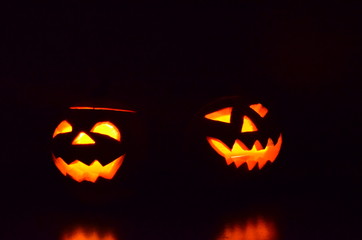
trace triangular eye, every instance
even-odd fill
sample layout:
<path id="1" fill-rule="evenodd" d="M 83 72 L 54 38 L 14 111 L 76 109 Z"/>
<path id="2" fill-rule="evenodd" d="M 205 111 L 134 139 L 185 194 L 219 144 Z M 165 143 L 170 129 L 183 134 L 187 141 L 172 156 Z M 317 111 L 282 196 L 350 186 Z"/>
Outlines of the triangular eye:
<path id="1" fill-rule="evenodd" d="M 263 105 L 259 103 L 257 104 L 253 104 L 249 106 L 252 109 L 262 117 L 262 118 L 267 114 L 268 110 L 268 109 L 263 106 Z"/>
<path id="2" fill-rule="evenodd" d="M 232 110 L 232 107 L 227 107 L 214 112 L 210 113 L 206 115 L 205 114 L 205 118 L 215 121 L 218 121 L 226 123 L 230 123 L 231 114 Z"/>
<path id="3" fill-rule="evenodd" d="M 65 120 L 61 122 L 56 128 L 53 134 L 53 138 L 59 134 L 67 133 L 72 132 L 72 126 Z"/>
<path id="4" fill-rule="evenodd" d="M 106 122 L 99 122 L 96 124 L 94 126 L 91 130 L 91 132 L 106 135 L 119 141 L 121 140 L 121 136 L 120 132 L 116 126 L 110 122 L 108 121 L 104 121 Z"/>
<path id="5" fill-rule="evenodd" d="M 249 117 L 245 116 L 243 118 L 243 123 L 241 132 L 253 132 L 258 130 L 254 123 L 251 121 Z"/>

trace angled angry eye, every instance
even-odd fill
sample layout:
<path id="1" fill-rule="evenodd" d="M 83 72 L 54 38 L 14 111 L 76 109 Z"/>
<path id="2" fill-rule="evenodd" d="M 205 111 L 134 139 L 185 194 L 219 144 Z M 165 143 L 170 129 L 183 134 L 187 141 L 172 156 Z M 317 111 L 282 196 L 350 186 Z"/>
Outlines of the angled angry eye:
<path id="1" fill-rule="evenodd" d="M 249 117 L 245 116 L 243 118 L 243 123 L 241 132 L 254 132 L 258 130 L 254 123 L 253 123 Z"/>
<path id="2" fill-rule="evenodd" d="M 61 122 L 56 128 L 53 134 L 53 138 L 59 134 L 67 133 L 72 132 L 72 126 L 65 120 Z"/>
<path id="3" fill-rule="evenodd" d="M 227 107 L 205 115 L 205 118 L 215 121 L 218 121 L 226 123 L 230 123 L 231 114 L 232 110 L 232 107 Z"/>
<path id="4" fill-rule="evenodd" d="M 249 106 L 252 109 L 262 117 L 262 118 L 267 114 L 268 110 L 268 109 L 263 106 L 263 105 L 259 103 L 257 104 L 253 104 Z"/>
<path id="5" fill-rule="evenodd" d="M 99 122 L 96 124 L 94 126 L 91 130 L 91 132 L 106 135 L 110 137 L 119 141 L 121 140 L 121 136 L 120 132 L 116 126 L 110 122 L 106 121 L 107 122 Z"/>

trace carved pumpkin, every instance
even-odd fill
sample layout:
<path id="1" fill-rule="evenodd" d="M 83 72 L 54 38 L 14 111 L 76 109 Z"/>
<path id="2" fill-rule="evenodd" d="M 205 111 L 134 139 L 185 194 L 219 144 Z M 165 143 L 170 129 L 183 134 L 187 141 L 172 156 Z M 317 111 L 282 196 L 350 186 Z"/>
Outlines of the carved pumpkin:
<path id="1" fill-rule="evenodd" d="M 214 151 L 225 159 L 226 164 L 238 168 L 243 165 L 246 165 L 248 170 L 261 169 L 269 162 L 274 162 L 280 150 L 282 142 L 282 136 L 280 132 L 276 127 L 271 114 L 268 108 L 258 102 L 248 102 L 239 97 L 230 97 L 217 101 L 209 106 L 202 115 L 204 128 L 207 141 Z"/>
<path id="2" fill-rule="evenodd" d="M 125 138 L 120 114 L 131 114 L 135 113 L 134 111 L 121 109 L 97 107 L 80 106 L 82 107 L 71 107 L 68 112 L 65 119 L 60 122 L 53 133 L 53 160 L 56 166 L 64 176 L 69 176 L 77 182 L 87 181 L 95 183 L 100 177 L 109 180 L 113 178 L 123 163 L 126 153 Z"/>

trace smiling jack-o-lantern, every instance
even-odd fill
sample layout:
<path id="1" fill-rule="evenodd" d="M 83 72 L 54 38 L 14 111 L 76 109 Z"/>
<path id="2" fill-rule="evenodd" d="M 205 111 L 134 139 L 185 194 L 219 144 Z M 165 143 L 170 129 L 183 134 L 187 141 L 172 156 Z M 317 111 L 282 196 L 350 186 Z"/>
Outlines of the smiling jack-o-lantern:
<path id="1" fill-rule="evenodd" d="M 269 162 L 274 162 L 280 150 L 282 142 L 282 136 L 279 130 L 276 128 L 268 109 L 260 103 L 250 102 L 249 103 L 239 97 L 233 97 L 224 99 L 213 104 L 203 115 L 204 123 L 207 126 L 205 132 L 207 141 L 212 148 L 220 155 L 225 158 L 227 164 L 236 166 L 237 168 L 245 164 L 250 171 L 257 166 L 260 170 Z"/>
<path id="2" fill-rule="evenodd" d="M 121 166 L 125 157 L 126 148 L 125 147 L 123 134 L 121 130 L 122 126 L 119 120 L 119 116 L 115 116 L 115 112 L 126 114 L 134 113 L 134 111 L 128 110 L 98 107 L 71 107 L 67 116 L 56 128 L 53 134 L 53 160 L 56 166 L 63 175 L 68 176 L 78 182 L 86 181 L 95 182 L 100 178 L 109 179 L 113 178 Z"/>

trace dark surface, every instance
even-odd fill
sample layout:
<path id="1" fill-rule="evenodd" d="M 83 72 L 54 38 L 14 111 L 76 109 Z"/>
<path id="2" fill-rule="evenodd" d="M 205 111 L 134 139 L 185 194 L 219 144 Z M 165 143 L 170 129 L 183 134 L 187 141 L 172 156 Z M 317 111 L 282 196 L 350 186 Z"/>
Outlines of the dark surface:
<path id="1" fill-rule="evenodd" d="M 230 8 L 218 6 L 204 8 L 178 7 L 159 9 L 123 8 L 80 3 L 39 6 L 14 6 L 3 9 L 2 22 L 0 64 L 0 93 L 2 135 L 0 159 L 1 219 L 0 239 L 58 239 L 80 226 L 91 230 L 114 234 L 119 239 L 242 239 L 223 234 L 228 229 L 241 232 L 256 226 L 268 225 L 274 239 L 359 239 L 361 200 L 362 166 L 360 154 L 361 120 L 361 89 L 358 83 L 361 78 L 361 6 L 357 4 L 342 4 L 266 5 L 246 1 Z M 103 98 L 132 105 L 137 112 L 145 130 L 138 138 L 143 144 L 141 157 L 134 155 L 127 156 L 128 167 L 120 171 L 115 181 L 94 186 L 90 184 L 78 184 L 62 176 L 51 161 L 51 136 L 64 108 L 80 101 Z M 221 158 L 196 139 L 191 131 L 194 117 L 208 103 L 220 97 L 236 95 L 255 97 L 268 105 L 278 117 L 284 139 L 281 153 L 276 162 L 265 171 L 248 173 L 236 172 L 231 169 L 222 169 L 215 175 L 204 162 L 209 158 Z"/>

